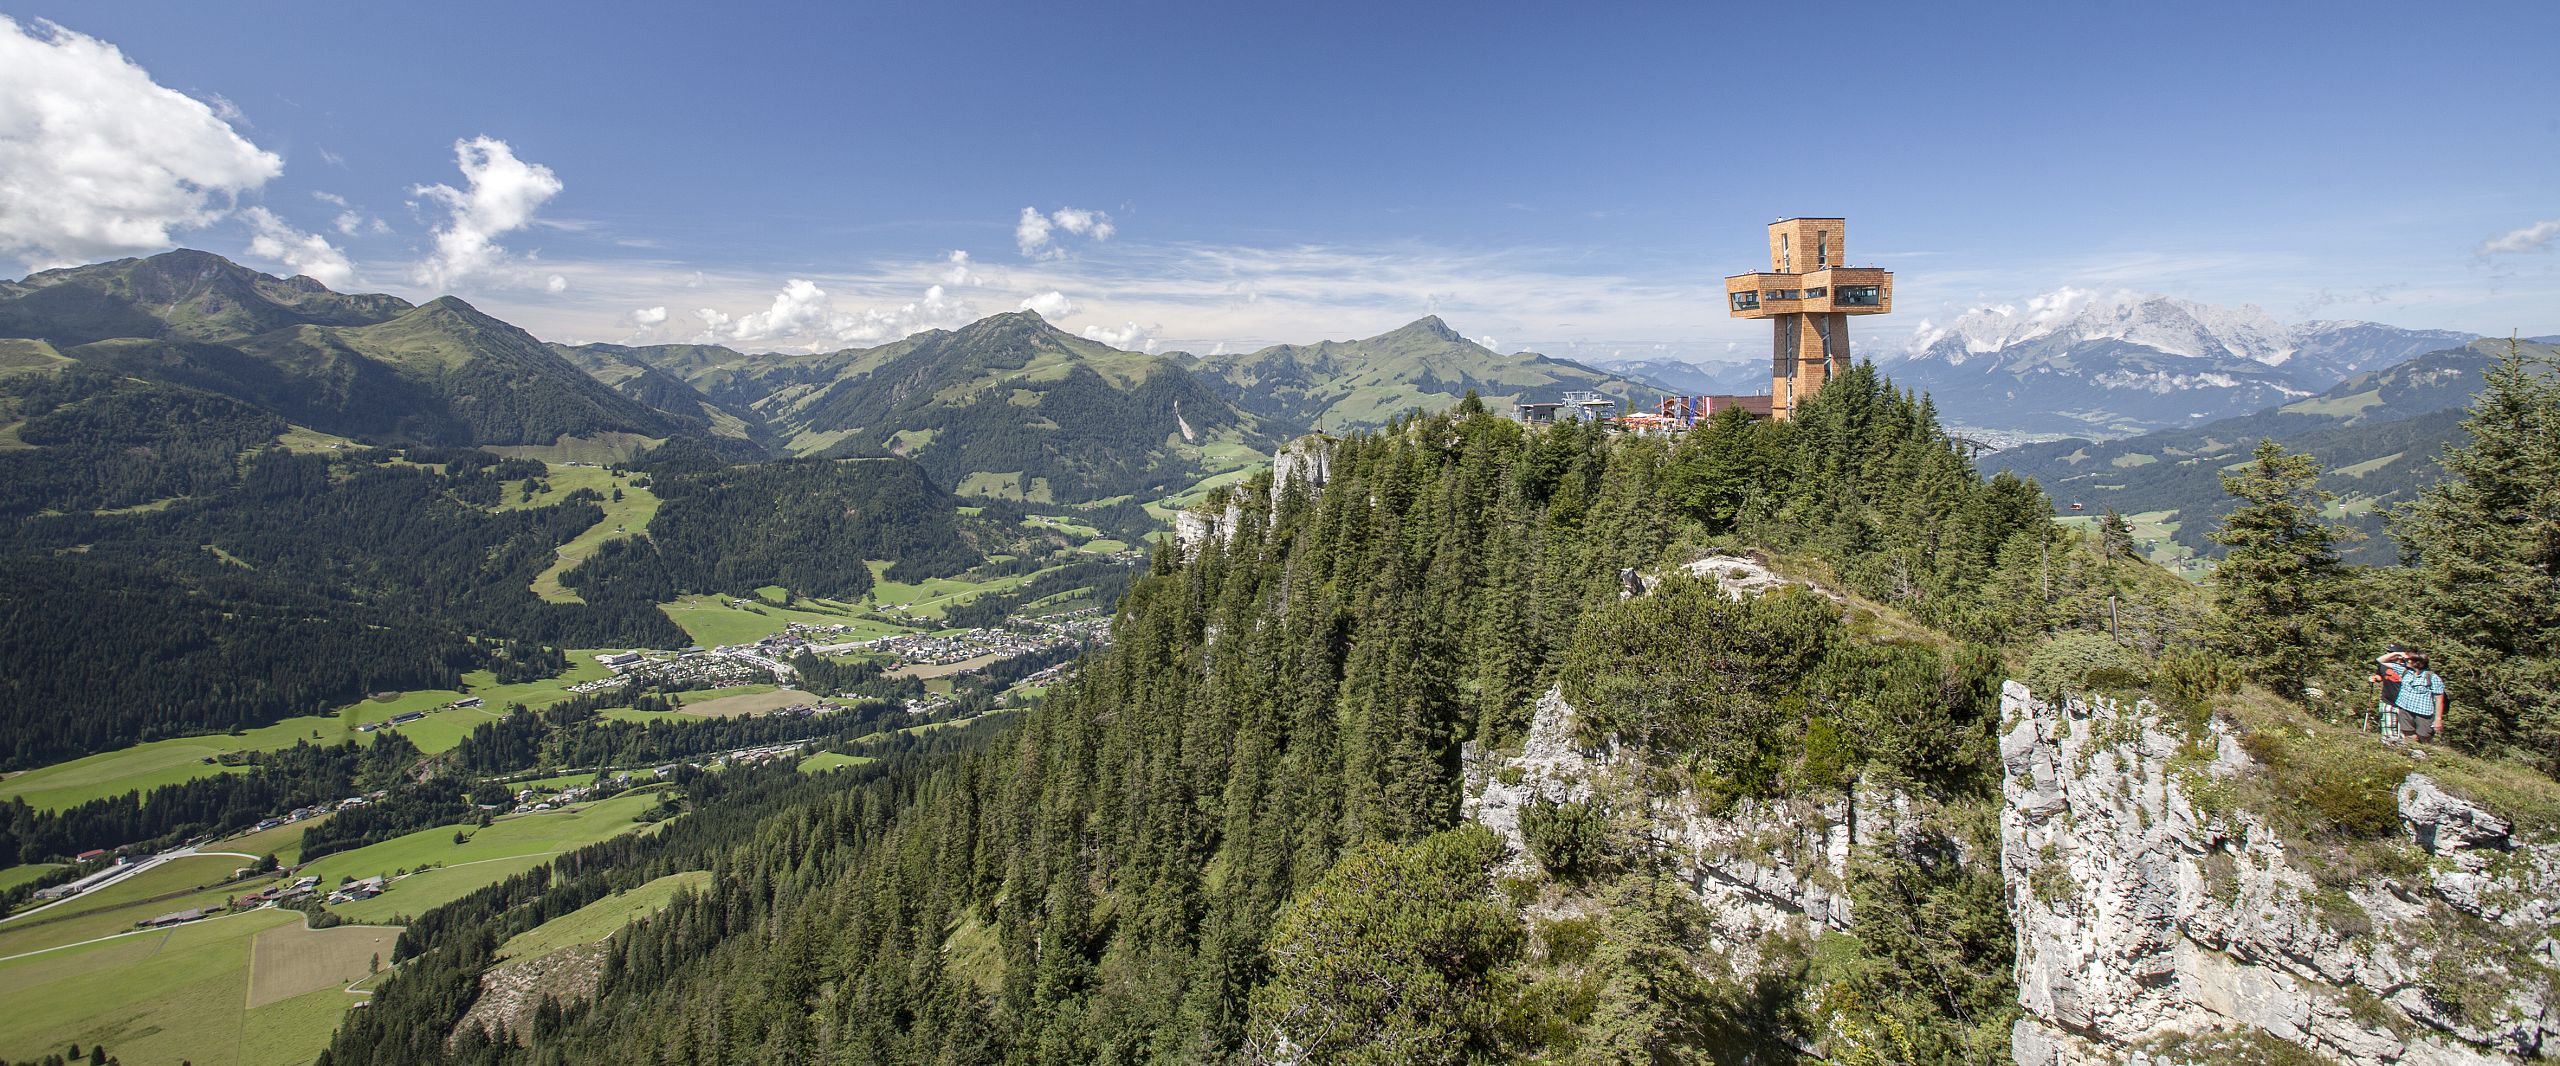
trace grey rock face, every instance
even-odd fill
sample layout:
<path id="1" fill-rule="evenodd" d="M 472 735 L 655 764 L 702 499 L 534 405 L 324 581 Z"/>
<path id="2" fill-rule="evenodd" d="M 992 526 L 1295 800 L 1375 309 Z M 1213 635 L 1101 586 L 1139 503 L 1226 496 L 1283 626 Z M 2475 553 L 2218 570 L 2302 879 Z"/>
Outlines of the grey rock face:
<path id="1" fill-rule="evenodd" d="M 2146 704 L 2125 710 L 2105 700 L 2040 701 L 2014 680 L 2003 691 L 2003 868 L 2018 945 L 2016 977 L 2025 1014 L 2013 1031 L 2013 1056 L 2023 1066 L 2069 1066 L 2127 1061 L 2148 1036 L 2246 1026 L 2344 1062 L 2437 1065 L 2514 1062 L 2560 1052 L 2546 976 L 2444 941 L 2449 922 L 2552 963 L 2551 929 L 2560 847 L 2517 845 L 2509 821 L 2414 774 L 2397 792 L 2404 824 L 2431 859 L 2423 888 L 2373 877 L 2344 891 L 2324 890 L 2269 825 L 2249 811 L 2198 800 L 2222 781 L 2260 771 L 2219 722 L 2194 750 Z M 2437 998 L 2447 967 L 2460 968 L 2474 992 L 2463 1010 Z"/>

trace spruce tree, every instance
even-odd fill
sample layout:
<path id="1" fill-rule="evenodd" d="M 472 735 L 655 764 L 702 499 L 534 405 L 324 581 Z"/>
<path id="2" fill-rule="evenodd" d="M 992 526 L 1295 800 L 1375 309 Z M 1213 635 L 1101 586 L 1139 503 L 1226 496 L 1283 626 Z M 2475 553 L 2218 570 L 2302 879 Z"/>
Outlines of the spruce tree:
<path id="1" fill-rule="evenodd" d="M 2549 772 L 2560 772 L 2560 381 L 2511 340 L 2507 356 L 2490 369 L 2463 425 L 2469 442 L 2446 449 L 2441 461 L 2448 477 L 2424 490 L 2414 504 L 2392 516 L 2392 528 L 2410 557 L 2411 577 L 2402 588 L 2415 614 L 2406 620 L 2448 682 L 2447 741 L 2474 751 L 2517 750 Z"/>
<path id="2" fill-rule="evenodd" d="M 2310 455 L 2289 454 L 2273 440 L 2262 440 L 2242 471 L 2221 475 L 2223 490 L 2241 501 L 2209 539 L 2230 548 L 2213 580 L 2221 643 L 2255 680 L 2297 700 L 2336 640 L 2333 620 L 2342 568 L 2337 548 L 2353 532 L 2321 520 L 2322 507 L 2333 497 L 2315 486 L 2320 467 Z"/>

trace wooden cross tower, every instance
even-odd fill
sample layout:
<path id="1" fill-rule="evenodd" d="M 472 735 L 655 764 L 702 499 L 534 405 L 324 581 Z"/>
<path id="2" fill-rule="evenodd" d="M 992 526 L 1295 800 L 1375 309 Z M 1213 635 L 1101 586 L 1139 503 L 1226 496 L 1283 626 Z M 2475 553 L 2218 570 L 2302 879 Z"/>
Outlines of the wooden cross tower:
<path id="1" fill-rule="evenodd" d="M 1773 327 L 1771 418 L 1790 419 L 1799 403 L 1817 393 L 1830 378 L 1849 367 L 1850 349 L 1846 323 L 1848 315 L 1884 314 L 1891 310 L 1891 272 L 1877 268 L 1846 266 L 1844 218 L 1789 218 L 1769 224 L 1770 271 L 1731 275 L 1726 279 L 1731 316 L 1771 320 Z"/>

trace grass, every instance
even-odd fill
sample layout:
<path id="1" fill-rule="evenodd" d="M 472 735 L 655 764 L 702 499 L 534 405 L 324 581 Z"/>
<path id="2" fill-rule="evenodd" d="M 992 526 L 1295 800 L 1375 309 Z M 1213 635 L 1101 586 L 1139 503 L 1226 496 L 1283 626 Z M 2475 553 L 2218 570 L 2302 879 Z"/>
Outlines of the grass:
<path id="1" fill-rule="evenodd" d="M 324 989 L 336 989 L 373 975 L 390 956 L 401 929 L 387 926 L 343 925 L 326 929 L 312 929 L 305 923 L 289 923 L 262 932 L 253 939 L 247 1000 L 252 1009 Z"/>
<path id="2" fill-rule="evenodd" d="M 378 897 L 334 906 L 330 909 L 351 921 L 378 921 L 398 915 L 415 915 L 550 860 L 555 854 L 640 828 L 632 818 L 659 801 L 657 792 L 628 793 L 578 808 L 503 817 L 486 828 L 464 828 L 466 843 L 454 843 L 455 825 L 423 830 L 352 851 L 326 856 L 301 869 L 301 875 L 320 877 L 324 888 L 336 886 L 343 878 L 361 878 L 428 869 L 399 879 Z"/>
<path id="3" fill-rule="evenodd" d="M 451 749 L 482 722 L 495 720 L 509 703 L 520 702 L 536 708 L 567 698 L 569 685 L 610 676 L 610 671 L 595 662 L 591 651 L 572 651 L 570 669 L 560 677 L 508 685 L 497 684 L 493 672 L 477 671 L 463 675 L 463 690 L 426 690 L 402 693 L 390 701 L 358 701 L 329 714 L 301 716 L 243 732 L 158 740 L 40 768 L 0 780 L 0 800 L 19 797 L 38 810 L 53 810 L 91 800 L 227 772 L 245 772 L 245 768 L 222 766 L 209 760 L 231 753 L 279 750 L 300 742 L 335 744 L 347 739 L 366 740 L 378 734 L 356 732 L 356 725 L 379 722 L 409 711 L 429 711 L 428 718 L 398 728 L 429 755 Z M 484 699 L 482 708 L 439 710 L 466 695 Z"/>
<path id="4" fill-rule="evenodd" d="M 511 938 L 499 949 L 500 958 L 527 959 L 604 939 L 630 924 L 664 909 L 683 891 L 704 889 L 712 877 L 708 871 L 688 871 L 665 876 L 639 886 L 594 902 Z"/>
<path id="5" fill-rule="evenodd" d="M 292 911 L 260 910 L 176 928 L 0 962 L 0 996 L 10 1007 L 0 1011 L 0 1059 L 33 1060 L 71 1044 L 105 1044 L 121 1061 L 138 1065 L 187 1061 L 199 1066 L 279 1066 L 309 1062 L 324 1045 L 341 1014 L 357 999 L 333 988 L 256 1009 L 248 1008 L 249 964 L 254 939 L 270 930 L 301 923 L 302 916 Z"/>
<path id="6" fill-rule="evenodd" d="M 37 863 L 0 868 L 0 892 L 5 892 L 16 887 L 33 882 L 50 872 L 62 868 L 60 864 Z"/>
<path id="7" fill-rule="evenodd" d="M 255 854 L 275 854 L 280 864 L 291 865 L 299 862 L 304 832 L 327 818 L 324 814 L 317 818 L 284 824 L 223 839 L 210 845 L 208 849 Z"/>
<path id="8" fill-rule="evenodd" d="M 796 769 L 802 773 L 817 773 L 844 767 L 864 765 L 875 761 L 872 757 L 852 755 L 835 752 L 821 752 L 803 759 Z"/>
<path id="9" fill-rule="evenodd" d="M 984 580 L 957 578 L 930 578 L 914 583 L 890 581 L 884 576 L 890 564 L 873 560 L 870 564 L 875 580 L 874 588 L 865 601 L 884 610 L 933 619 L 944 619 L 948 609 L 987 594 L 1012 591 L 1046 573 L 1050 569 Z"/>
<path id="10" fill-rule="evenodd" d="M 790 706 L 818 704 L 822 699 L 814 694 L 794 689 L 772 689 L 765 685 L 766 691 L 722 696 L 706 700 L 689 701 L 680 709 L 682 713 L 713 718 L 741 716 L 764 713 Z"/>
<path id="11" fill-rule="evenodd" d="M 272 877 L 258 877 L 234 882 L 230 875 L 248 861 L 228 856 L 197 856 L 166 863 L 118 883 L 40 910 L 25 910 L 0 925 L 0 958 L 131 931 L 138 921 L 181 910 L 224 905 L 231 898 L 272 882 Z"/>
<path id="12" fill-rule="evenodd" d="M 849 610 L 828 601 L 802 600 L 801 605 L 787 608 L 760 603 L 748 609 L 728 606 L 734 598 L 723 595 L 691 595 L 659 606 L 661 610 L 690 636 L 694 643 L 707 647 L 749 643 L 782 632 L 790 622 L 857 625 L 862 623 Z"/>
<path id="13" fill-rule="evenodd" d="M 539 493 L 529 502 L 522 500 L 521 493 L 511 489 L 499 509 L 551 506 L 578 489 L 591 489 L 604 498 L 599 504 L 605 512 L 600 520 L 557 549 L 558 561 L 535 577 L 530 588 L 546 601 L 570 603 L 584 602 L 575 592 L 560 585 L 559 576 L 592 556 L 604 543 L 645 530 L 661 504 L 652 491 L 601 467 L 576 467 L 552 464 L 545 479 L 550 489 Z M 618 488 L 624 497 L 618 503 L 612 498 Z"/>

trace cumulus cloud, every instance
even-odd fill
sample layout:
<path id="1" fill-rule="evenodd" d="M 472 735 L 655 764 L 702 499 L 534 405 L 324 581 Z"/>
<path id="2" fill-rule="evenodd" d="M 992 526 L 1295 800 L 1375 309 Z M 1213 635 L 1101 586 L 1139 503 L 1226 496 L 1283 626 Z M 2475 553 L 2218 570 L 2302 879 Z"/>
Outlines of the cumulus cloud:
<path id="1" fill-rule="evenodd" d="M 567 279 L 561 274 L 552 274 L 547 279 L 545 285 L 546 291 L 552 294 L 559 294 L 565 292 L 569 286 Z"/>
<path id="2" fill-rule="evenodd" d="M 2560 239 L 2560 218 L 2537 222 L 2485 241 L 2477 249 L 2475 253 L 2483 257 L 2502 254 L 2517 254 L 2547 250 L 2555 239 Z"/>
<path id="3" fill-rule="evenodd" d="M 1087 339 L 1098 341 L 1123 350 L 1153 352 L 1161 342 L 1154 336 L 1155 326 L 1142 326 L 1134 322 L 1128 322 L 1118 329 L 1111 329 L 1099 326 L 1087 326 L 1080 333 Z"/>
<path id="4" fill-rule="evenodd" d="M 952 250 L 947 257 L 948 269 L 941 275 L 945 284 L 956 287 L 982 284 L 985 278 L 973 271 L 969 253 L 964 250 Z"/>
<path id="5" fill-rule="evenodd" d="M 950 295 L 942 284 L 928 286 L 921 298 L 901 304 L 853 311 L 839 310 L 828 293 L 809 279 L 793 278 L 782 287 L 766 310 L 735 317 L 707 307 L 697 313 L 706 326 L 699 339 L 706 343 L 735 342 L 819 351 L 832 347 L 874 344 L 931 329 L 956 327 L 978 318 L 974 305 Z"/>
<path id="6" fill-rule="evenodd" d="M 171 231 L 202 226 L 226 214 L 238 194 L 259 188 L 282 172 L 282 160 L 241 137 L 213 106 L 160 85 L 112 45 L 39 19 L 29 28 L 0 15 L 0 249 L 41 267 L 161 250 L 174 243 Z"/>
<path id="7" fill-rule="evenodd" d="M 1078 310 L 1077 305 L 1061 291 L 1052 290 L 1029 298 L 1021 302 L 1018 309 L 1036 312 L 1044 319 L 1054 322 L 1075 315 Z"/>
<path id="8" fill-rule="evenodd" d="M 466 183 L 461 190 L 443 184 L 415 186 L 412 193 L 447 209 L 447 219 L 433 230 L 434 249 L 413 271 L 417 284 L 444 291 L 474 276 L 485 275 L 508 261 L 508 251 L 495 239 L 532 223 L 539 208 L 565 187 L 548 167 L 519 159 L 508 143 L 485 135 L 455 142 L 456 159 Z"/>
<path id="9" fill-rule="evenodd" d="M 239 212 L 252 229 L 249 255 L 285 263 L 298 273 L 307 275 L 334 289 L 343 289 L 356 281 L 356 272 L 345 254 L 320 235 L 297 230 L 265 207 L 251 207 Z"/>
<path id="10" fill-rule="evenodd" d="M 663 306 L 635 309 L 626 316 L 632 325 L 643 328 L 653 328 L 664 324 L 668 318 L 667 308 Z"/>
<path id="11" fill-rule="evenodd" d="M 315 191 L 311 194 L 316 200 L 339 209 L 331 224 L 341 235 L 352 237 L 367 233 L 386 234 L 390 232 L 388 225 L 378 217 L 371 217 L 355 208 L 345 197 L 323 191 Z"/>
<path id="12" fill-rule="evenodd" d="M 1098 242 L 1106 241 L 1117 232 L 1107 213 L 1072 207 L 1063 207 L 1045 215 L 1034 207 L 1024 207 L 1019 215 L 1015 232 L 1018 248 L 1024 256 L 1036 259 L 1056 259 L 1065 257 L 1067 251 L 1058 235 L 1062 233 Z"/>

